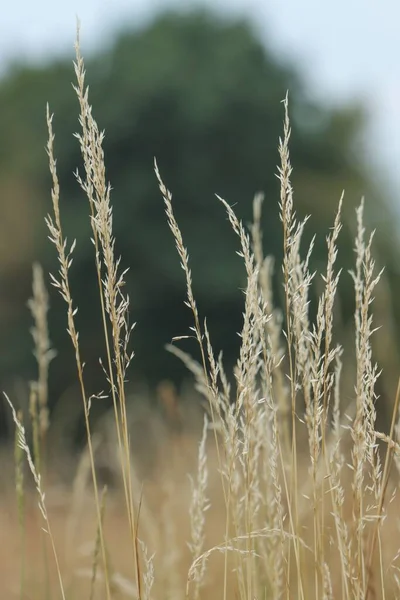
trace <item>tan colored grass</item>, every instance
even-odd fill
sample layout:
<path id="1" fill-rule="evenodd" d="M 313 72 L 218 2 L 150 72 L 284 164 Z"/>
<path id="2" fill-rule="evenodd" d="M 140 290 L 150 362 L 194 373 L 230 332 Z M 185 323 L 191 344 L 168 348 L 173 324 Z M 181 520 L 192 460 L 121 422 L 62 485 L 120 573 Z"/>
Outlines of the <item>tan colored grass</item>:
<path id="1" fill-rule="evenodd" d="M 304 250 L 302 238 L 308 222 L 297 220 L 291 180 L 289 98 L 283 100 L 283 136 L 279 143 L 280 214 L 283 232 L 282 278 L 285 302 L 282 314 L 274 307 L 271 282 L 273 260 L 263 255 L 261 197 L 254 199 L 254 223 L 248 232 L 226 200 L 218 198 L 238 239 L 238 252 L 247 275 L 239 355 L 233 373 L 227 375 L 222 358 L 215 353 L 206 320 L 200 314 L 194 297 L 188 251 L 174 213 L 173 199 L 155 162 L 155 173 L 165 207 L 167 223 L 173 235 L 186 282 L 185 303 L 192 313 L 193 325 L 188 335 L 174 338 L 169 350 L 184 362 L 193 377 L 196 389 L 205 401 L 206 415 L 197 437 L 186 437 L 181 423 L 161 438 L 155 478 L 145 483 L 141 480 L 128 412 L 128 376 L 131 365 L 129 299 L 124 292 L 125 271 L 115 254 L 110 183 L 106 182 L 102 134 L 94 118 L 77 37 L 75 68 L 80 130 L 77 136 L 84 168 L 75 175 L 88 200 L 104 340 L 103 372 L 109 395 L 122 494 L 115 494 L 113 507 L 100 495 L 95 453 L 102 443 L 91 425 L 91 399 L 87 396 L 69 273 L 76 242 L 69 247 L 62 230 L 60 189 L 57 176 L 52 117 L 47 111 L 49 164 L 52 178 L 52 213 L 46 220 L 59 260 L 59 274 L 50 278 L 65 300 L 68 331 L 75 355 L 87 435 L 87 453 L 76 476 L 71 504 L 66 504 L 68 551 L 63 561 L 59 557 L 38 465 L 32 458 L 22 423 L 11 404 L 18 435 L 18 448 L 25 453 L 39 497 L 39 506 L 50 540 L 62 597 L 162 599 L 327 599 L 359 600 L 386 599 L 400 589 L 398 574 L 400 552 L 387 532 L 397 525 L 395 519 L 397 480 L 390 481 L 391 463 L 399 464 L 398 397 L 389 432 L 376 432 L 376 383 L 380 373 L 373 356 L 373 295 L 380 278 L 372 256 L 373 235 L 366 237 L 362 202 L 356 215 L 354 286 L 355 292 L 355 344 L 354 401 L 348 406 L 343 399 L 341 372 L 346 349 L 333 341 L 334 306 L 341 275 L 337 260 L 343 198 L 338 199 L 338 211 L 327 239 L 327 266 L 322 274 L 309 272 L 314 243 Z M 33 309 L 40 384 L 34 389 L 34 425 L 40 410 L 44 416 L 49 346 L 45 317 L 47 302 L 40 274 L 36 269 Z M 165 385 L 160 390 L 171 422 L 178 413 L 175 395 Z M 317 276 L 323 279 L 315 318 L 310 314 L 310 294 Z M 74 554 L 81 524 L 90 543 L 81 557 Z M 189 336 L 196 340 L 197 356 L 190 356 L 178 347 Z M 20 452 L 16 454 L 18 499 L 21 504 Z M 62 567 L 68 570 L 69 587 L 64 586 Z M 92 494 L 86 487 L 88 469 L 92 477 Z M 385 444 L 379 453 L 378 440 Z"/>

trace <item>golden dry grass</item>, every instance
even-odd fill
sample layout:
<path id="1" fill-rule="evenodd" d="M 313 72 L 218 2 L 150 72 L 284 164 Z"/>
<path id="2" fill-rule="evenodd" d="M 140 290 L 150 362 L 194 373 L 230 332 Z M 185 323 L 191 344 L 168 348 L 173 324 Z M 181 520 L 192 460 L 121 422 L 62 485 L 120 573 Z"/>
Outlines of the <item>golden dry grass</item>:
<path id="1" fill-rule="evenodd" d="M 41 270 L 35 269 L 31 308 L 34 320 L 33 336 L 38 367 L 38 381 L 31 386 L 30 415 L 20 415 L 6 396 L 16 427 L 15 463 L 17 500 L 5 500 L 2 515 L 4 563 L 4 594 L 22 598 L 134 598 L 138 600 L 261 599 L 375 600 L 400 596 L 397 549 L 395 537 L 400 446 L 397 393 L 390 430 L 384 433 L 376 431 L 377 394 L 374 387 L 381 374 L 374 360 L 372 341 L 374 336 L 373 299 L 380 277 L 373 259 L 373 236 L 365 232 L 362 202 L 355 216 L 357 228 L 353 277 L 355 298 L 354 362 L 351 378 L 351 402 L 341 377 L 345 354 L 333 335 L 335 298 L 341 275 L 337 260 L 343 198 L 338 199 L 338 211 L 327 238 L 327 265 L 321 274 L 310 273 L 309 265 L 314 243 L 304 249 L 303 234 L 308 222 L 297 219 L 291 181 L 289 99 L 283 100 L 283 134 L 279 144 L 280 213 L 283 233 L 282 280 L 285 304 L 281 312 L 274 305 L 271 281 L 271 260 L 263 254 L 261 223 L 262 197 L 254 199 L 254 224 L 249 230 L 240 222 L 227 201 L 218 197 L 236 234 L 239 252 L 247 275 L 239 356 L 233 374 L 226 374 L 222 357 L 215 354 L 206 320 L 199 313 L 193 291 L 189 256 L 174 211 L 173 199 L 155 162 L 155 174 L 186 282 L 185 306 L 192 312 L 193 326 L 188 334 L 175 338 L 169 350 L 185 363 L 202 400 L 201 411 L 185 419 L 173 390 L 166 383 L 159 391 L 168 426 L 150 413 L 150 430 L 156 427 L 155 446 L 133 426 L 138 405 L 130 402 L 127 380 L 133 360 L 129 303 L 123 287 L 127 272 L 115 255 L 110 184 L 106 180 L 102 133 L 93 116 L 78 39 L 75 68 L 80 130 L 77 136 L 84 170 L 75 177 L 87 197 L 94 249 L 104 346 L 100 351 L 109 406 L 108 437 L 93 426 L 91 415 L 92 397 L 88 397 L 70 276 L 76 247 L 65 240 L 62 224 L 62 196 L 58 180 L 52 114 L 47 109 L 49 167 L 52 178 L 52 207 L 46 221 L 59 261 L 59 270 L 50 280 L 65 301 L 66 323 L 75 358 L 87 439 L 73 482 L 56 494 L 54 487 L 61 479 L 45 456 L 49 449 L 47 410 L 47 374 L 52 354 L 47 331 L 47 296 Z M 106 493 L 99 467 L 102 452 L 114 476 L 114 487 Z M 317 275 L 322 288 L 314 318 L 309 311 L 310 290 Z M 196 341 L 197 355 L 193 358 L 178 347 L 189 336 Z M 152 473 L 143 466 L 154 451 Z M 32 429 L 32 445 L 27 438 Z"/>
<path id="2" fill-rule="evenodd" d="M 151 546 L 155 531 L 161 538 L 163 529 L 160 519 L 165 515 L 173 522 L 174 535 L 170 540 L 181 555 L 176 563 L 172 583 L 165 571 L 168 567 L 168 559 L 165 563 L 161 554 L 169 557 L 174 548 L 161 546 L 159 541 L 157 564 L 159 577 L 155 583 L 154 598 L 169 598 L 166 591 L 176 578 L 183 590 L 190 563 L 190 553 L 186 543 L 190 536 L 190 526 L 187 508 L 192 497 L 187 474 L 196 470 L 198 436 L 191 433 L 179 439 L 165 437 L 162 446 L 163 459 L 158 455 L 156 468 L 144 484 L 144 496 L 146 504 L 145 518 L 150 519 L 150 524 L 144 521 L 141 533 Z M 96 531 L 96 515 L 92 508 L 94 500 L 89 481 L 76 503 L 72 493 L 72 484 L 56 473 L 49 473 L 47 505 L 68 597 L 80 599 L 90 598 L 93 543 Z M 135 598 L 131 566 L 129 531 L 127 527 L 123 493 L 117 489 L 111 489 L 108 494 L 104 529 L 112 566 L 116 574 L 115 598 Z M 13 487 L 9 487 L 1 494 L 0 513 L 1 548 L 0 557 L 1 598 L 8 600 L 20 597 L 20 577 L 21 545 L 16 530 L 18 514 Z M 42 519 L 38 509 L 35 491 L 31 488 L 26 494 L 25 536 L 26 578 L 24 600 L 34 600 L 45 597 L 46 579 L 43 557 Z M 221 543 L 224 535 L 225 509 L 218 478 L 214 470 L 214 478 L 209 483 L 209 493 L 213 508 L 207 518 L 206 547 L 212 547 Z M 212 600 L 220 600 L 223 594 L 224 578 L 223 572 L 224 564 L 223 554 L 217 553 L 210 558 L 202 597 Z M 400 501 L 396 497 L 388 507 L 386 520 L 382 528 L 381 540 L 385 563 L 390 563 L 398 551 L 398 540 L 393 531 L 393 525 L 397 520 L 400 508 Z M 332 571 L 333 598 L 341 598 L 340 563 L 336 547 L 328 541 L 325 551 Z M 309 502 L 304 501 L 303 539 L 312 541 L 312 516 L 308 510 Z M 58 598 L 58 580 L 50 561 L 51 598 Z M 305 581 L 312 580 L 312 563 L 305 557 L 302 567 Z M 235 573 L 229 572 L 228 598 L 236 597 Z M 397 598 L 395 586 L 388 580 L 386 586 L 386 598 Z M 212 441 L 208 448 L 210 467 L 218 461 Z M 98 580 L 95 598 L 105 598 L 103 583 Z M 300 470 L 300 479 L 306 479 L 308 469 L 305 463 Z M 12 458 L 9 454 L 2 457 L 2 463 L 10 465 Z M 173 503 L 168 502 L 168 489 L 173 497 Z M 394 483 L 390 484 L 389 497 L 394 489 Z M 47 543 L 47 554 L 51 557 L 51 549 Z M 346 510 L 351 520 L 351 505 Z M 315 597 L 310 588 L 308 598 Z M 307 463 L 307 456 L 303 456 L 301 462 Z M 378 592 L 374 597 L 382 597 Z M 332 528 L 332 522 L 327 527 Z"/>

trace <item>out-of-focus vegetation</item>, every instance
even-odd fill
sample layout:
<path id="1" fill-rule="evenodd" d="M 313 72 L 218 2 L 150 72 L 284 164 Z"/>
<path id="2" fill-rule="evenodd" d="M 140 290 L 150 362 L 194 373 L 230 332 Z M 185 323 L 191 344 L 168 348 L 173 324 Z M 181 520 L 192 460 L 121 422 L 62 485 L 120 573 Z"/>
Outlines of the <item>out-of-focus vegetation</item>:
<path id="1" fill-rule="evenodd" d="M 236 240 L 213 193 L 226 198 L 245 222 L 250 221 L 254 192 L 263 191 L 266 197 L 263 219 L 265 252 L 281 263 L 282 241 L 278 213 L 279 184 L 276 178 L 277 144 L 281 129 L 281 100 L 289 89 L 292 114 L 292 148 L 293 178 L 299 217 L 312 212 L 311 231 L 317 231 L 314 267 L 326 262 L 325 235 L 331 225 L 343 188 L 345 193 L 340 263 L 345 269 L 353 264 L 353 238 L 354 208 L 365 194 L 367 224 L 377 228 L 375 247 L 380 263 L 385 264 L 389 294 L 398 288 L 395 229 L 383 192 L 374 189 L 373 180 L 359 161 L 363 114 L 360 106 L 334 110 L 312 103 L 298 73 L 263 46 L 247 22 L 224 22 L 205 12 L 182 15 L 165 13 L 143 30 L 122 32 L 113 45 L 87 61 L 92 100 L 99 125 L 106 130 L 105 149 L 108 178 L 113 186 L 114 221 L 117 247 L 130 271 L 127 280 L 132 309 L 132 320 L 138 323 L 133 335 L 134 359 L 133 378 L 154 383 L 166 377 L 180 379 L 182 372 L 176 360 L 163 349 L 174 334 L 187 334 L 191 316 L 184 308 L 185 284 L 168 230 L 153 169 L 155 156 L 168 186 L 174 193 L 174 206 L 191 253 L 195 291 L 201 313 L 207 316 L 216 351 L 223 349 L 228 364 L 233 361 L 238 345 L 245 275 L 240 259 L 235 258 Z M 50 206 L 48 164 L 44 148 L 46 141 L 45 103 L 49 102 L 55 114 L 56 149 L 62 196 L 64 228 L 71 241 L 77 237 L 77 249 L 71 274 L 75 301 L 79 307 L 78 328 L 85 331 L 81 346 L 90 379 L 101 374 L 97 361 L 103 350 L 102 333 L 97 326 L 96 284 L 87 205 L 73 172 L 81 165 L 78 142 L 71 134 L 77 127 L 78 104 L 71 83 L 70 60 L 43 67 L 15 66 L 0 83 L 0 191 L 2 211 L 0 222 L 0 383 L 6 388 L 18 378 L 29 379 L 35 373 L 26 302 L 30 295 L 32 260 L 40 260 L 46 272 L 57 270 L 56 260 L 45 235 L 44 217 Z M 61 302 L 54 293 L 49 319 L 52 342 L 60 357 L 52 364 L 50 382 L 51 400 L 58 398 L 75 377 L 69 342 Z M 351 278 L 343 276 L 341 302 L 337 319 L 345 327 L 354 312 Z M 282 296 L 281 271 L 274 276 L 278 298 Z"/>

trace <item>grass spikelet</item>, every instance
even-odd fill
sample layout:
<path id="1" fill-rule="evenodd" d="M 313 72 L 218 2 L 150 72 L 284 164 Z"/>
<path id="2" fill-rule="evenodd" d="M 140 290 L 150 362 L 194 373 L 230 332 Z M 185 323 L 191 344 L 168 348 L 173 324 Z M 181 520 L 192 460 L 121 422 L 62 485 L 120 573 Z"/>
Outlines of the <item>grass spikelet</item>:
<path id="1" fill-rule="evenodd" d="M 149 556 L 148 550 L 144 542 L 140 540 L 140 544 L 143 556 L 143 562 L 144 566 L 143 571 L 143 592 L 142 594 L 143 600 L 151 600 L 152 596 L 152 590 L 154 583 L 155 578 L 154 565 L 154 554 Z"/>

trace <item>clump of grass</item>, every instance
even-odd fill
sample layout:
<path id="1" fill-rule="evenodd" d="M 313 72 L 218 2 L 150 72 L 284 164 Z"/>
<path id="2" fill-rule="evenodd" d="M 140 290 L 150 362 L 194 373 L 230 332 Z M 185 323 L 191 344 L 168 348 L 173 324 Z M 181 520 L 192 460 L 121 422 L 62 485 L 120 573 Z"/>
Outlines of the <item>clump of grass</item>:
<path id="1" fill-rule="evenodd" d="M 397 417 L 399 394 L 396 400 L 389 433 L 376 432 L 376 385 L 380 372 L 373 359 L 372 340 L 375 326 L 372 312 L 373 296 L 380 277 L 372 257 L 373 235 L 366 237 L 362 202 L 356 213 L 355 267 L 353 274 L 355 297 L 355 344 L 354 403 L 346 407 L 342 397 L 341 374 L 344 349 L 333 340 L 333 314 L 341 273 L 336 264 L 343 198 L 338 200 L 338 210 L 327 240 L 327 267 L 321 275 L 309 271 L 314 241 L 303 251 L 303 235 L 308 223 L 296 217 L 290 157 L 290 127 L 288 97 L 283 100 L 283 135 L 279 143 L 280 216 L 283 230 L 282 282 L 285 293 L 282 313 L 273 305 L 271 257 L 264 257 L 261 227 L 262 196 L 254 197 L 254 223 L 248 232 L 226 200 L 218 197 L 236 237 L 246 276 L 240 350 L 232 377 L 226 373 L 222 357 L 215 353 L 206 320 L 200 317 L 193 290 L 188 253 L 173 208 L 173 199 L 155 162 L 155 173 L 164 202 L 167 221 L 174 239 L 186 281 L 186 304 L 194 319 L 191 333 L 175 337 L 169 349 L 186 364 L 207 407 L 199 448 L 197 473 L 192 475 L 191 497 L 187 508 L 190 522 L 189 555 L 184 574 L 183 548 L 179 548 L 174 506 L 181 493 L 170 477 L 163 481 L 164 500 L 162 523 L 150 541 L 139 538 L 140 514 L 148 513 L 132 459 L 128 414 L 126 381 L 133 354 L 130 348 L 129 298 L 122 291 L 126 274 L 115 254 L 110 183 L 106 182 L 102 134 L 93 116 L 78 39 L 76 46 L 75 88 L 80 108 L 78 141 L 83 159 L 83 173 L 75 175 L 88 200 L 104 340 L 103 367 L 112 406 L 122 478 L 134 584 L 126 594 L 141 600 L 169 597 L 198 600 L 212 597 L 251 600 L 255 598 L 344 599 L 388 598 L 391 589 L 400 589 L 396 556 L 389 561 L 384 550 L 383 527 L 391 463 L 398 462 L 400 421 Z M 96 472 L 93 430 L 90 418 L 91 399 L 87 395 L 72 292 L 69 277 L 76 242 L 69 246 L 62 230 L 59 186 L 54 153 L 53 117 L 47 109 L 48 150 L 52 187 L 53 212 L 46 220 L 59 260 L 59 274 L 50 278 L 65 300 L 68 332 L 74 349 L 85 420 L 89 463 L 92 476 L 97 528 L 89 598 L 94 598 L 96 580 L 103 582 L 106 598 L 111 599 L 120 574 L 110 572 L 104 522 L 104 499 L 99 492 Z M 39 368 L 39 384 L 33 388 L 34 423 L 46 431 L 48 365 L 51 354 L 44 317 L 48 306 L 40 271 L 35 270 L 34 300 L 29 304 L 35 319 L 34 337 Z M 21 503 L 21 450 L 25 453 L 39 493 L 39 505 L 52 545 L 62 596 L 66 597 L 46 506 L 39 461 L 33 461 L 22 424 L 10 402 L 19 440 L 16 454 L 18 499 Z M 217 475 L 222 511 L 219 515 L 223 532 L 219 543 L 210 543 L 207 526 L 215 505 L 208 488 L 213 471 Z M 222 587 L 217 593 L 208 579 L 210 561 L 222 553 Z M 323 280 L 315 318 L 310 313 L 310 291 L 317 276 Z M 195 337 L 199 359 L 179 349 L 175 343 Z M 387 444 L 384 459 L 378 449 L 378 439 Z M 151 555 L 148 541 L 158 544 Z"/>

